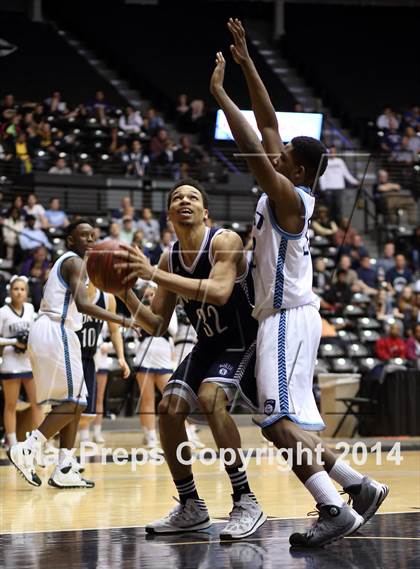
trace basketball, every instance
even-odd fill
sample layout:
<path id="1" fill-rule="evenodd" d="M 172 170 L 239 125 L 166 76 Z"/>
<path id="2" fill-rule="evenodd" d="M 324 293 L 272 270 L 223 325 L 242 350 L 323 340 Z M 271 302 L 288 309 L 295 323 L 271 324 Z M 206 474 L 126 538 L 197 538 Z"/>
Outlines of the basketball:
<path id="1" fill-rule="evenodd" d="M 121 290 L 124 277 L 128 274 L 126 269 L 117 270 L 114 266 L 123 260 L 114 255 L 115 251 L 123 250 L 119 241 L 109 239 L 95 245 L 88 253 L 87 264 L 87 271 L 89 278 L 95 286 L 102 291 L 114 294 Z M 127 289 L 133 287 L 138 278 L 134 277 L 124 284 Z"/>

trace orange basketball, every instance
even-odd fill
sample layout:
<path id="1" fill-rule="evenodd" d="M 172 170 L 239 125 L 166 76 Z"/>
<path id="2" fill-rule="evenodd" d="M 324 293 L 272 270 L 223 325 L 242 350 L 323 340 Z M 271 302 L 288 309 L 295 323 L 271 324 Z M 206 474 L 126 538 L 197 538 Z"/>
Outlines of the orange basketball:
<path id="1" fill-rule="evenodd" d="M 113 254 L 117 251 L 122 250 L 120 242 L 109 239 L 97 244 L 87 252 L 87 271 L 89 278 L 95 287 L 105 292 L 115 293 L 124 288 L 128 289 L 133 287 L 138 277 L 134 277 L 122 286 L 122 280 L 129 274 L 127 269 L 121 269 L 118 271 L 114 265 L 125 261 Z"/>

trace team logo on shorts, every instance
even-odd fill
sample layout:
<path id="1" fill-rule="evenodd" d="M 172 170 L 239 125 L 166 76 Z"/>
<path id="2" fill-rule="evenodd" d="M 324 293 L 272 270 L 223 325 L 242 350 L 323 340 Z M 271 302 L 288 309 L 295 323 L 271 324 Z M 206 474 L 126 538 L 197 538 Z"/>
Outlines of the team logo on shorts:
<path id="1" fill-rule="evenodd" d="M 224 376 L 228 375 L 228 373 L 233 371 L 234 367 L 232 365 L 228 364 L 223 364 L 223 365 L 219 367 L 219 375 Z"/>
<path id="2" fill-rule="evenodd" d="M 275 400 L 273 399 L 268 399 L 265 401 L 264 408 L 264 414 L 269 415 L 271 415 L 273 412 L 275 408 Z"/>

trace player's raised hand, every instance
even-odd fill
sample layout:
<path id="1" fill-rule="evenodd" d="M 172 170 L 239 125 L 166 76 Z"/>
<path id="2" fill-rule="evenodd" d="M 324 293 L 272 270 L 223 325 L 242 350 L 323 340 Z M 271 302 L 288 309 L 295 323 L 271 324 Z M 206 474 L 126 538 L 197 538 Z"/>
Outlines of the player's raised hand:
<path id="1" fill-rule="evenodd" d="M 230 18 L 227 24 L 229 30 L 232 34 L 234 40 L 234 44 L 230 45 L 230 49 L 233 57 L 236 63 L 240 65 L 250 60 L 249 52 L 247 47 L 245 30 L 240 20 L 235 18 L 236 19 Z"/>
<path id="2" fill-rule="evenodd" d="M 210 86 L 210 90 L 213 95 L 222 89 L 223 89 L 225 66 L 226 63 L 222 52 L 217 52 L 216 57 L 216 65 L 211 78 Z"/>

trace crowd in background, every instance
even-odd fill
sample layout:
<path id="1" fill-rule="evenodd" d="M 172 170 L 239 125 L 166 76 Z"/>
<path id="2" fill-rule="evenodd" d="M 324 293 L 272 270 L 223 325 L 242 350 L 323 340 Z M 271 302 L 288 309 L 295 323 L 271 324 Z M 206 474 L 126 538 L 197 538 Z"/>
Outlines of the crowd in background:
<path id="1" fill-rule="evenodd" d="M 378 130 L 379 142 L 381 151 L 387 153 L 389 160 L 409 165 L 420 161 L 420 105 L 413 105 L 411 108 L 400 113 L 389 107 L 385 107 L 380 115 L 376 118 L 376 126 Z"/>

